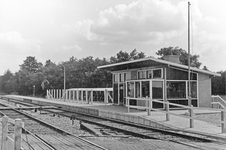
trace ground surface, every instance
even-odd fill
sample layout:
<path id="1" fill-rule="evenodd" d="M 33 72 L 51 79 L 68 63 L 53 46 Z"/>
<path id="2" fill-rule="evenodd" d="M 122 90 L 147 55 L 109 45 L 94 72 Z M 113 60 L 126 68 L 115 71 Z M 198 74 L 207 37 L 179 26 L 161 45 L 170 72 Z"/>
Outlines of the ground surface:
<path id="1" fill-rule="evenodd" d="M 72 121 L 68 118 L 66 117 L 62 117 L 54 116 L 51 114 L 46 114 L 40 115 L 39 113 L 29 112 L 33 115 L 44 121 L 59 127 L 65 130 L 78 136 L 80 136 L 90 141 L 106 148 L 110 150 L 196 150 L 196 148 L 193 148 L 183 145 L 167 141 L 156 140 L 148 139 L 143 139 L 135 137 L 120 138 L 118 137 L 97 137 L 88 133 L 83 130 L 80 130 L 79 121 L 75 121 L 73 125 Z M 225 146 L 208 143 L 198 143 L 199 146 L 200 146 L 204 149 L 209 150 L 213 149 L 218 150 L 226 150 L 226 144 Z M 208 115 L 204 117 L 208 118 Z M 193 144 L 197 144 L 197 143 L 193 143 Z"/>

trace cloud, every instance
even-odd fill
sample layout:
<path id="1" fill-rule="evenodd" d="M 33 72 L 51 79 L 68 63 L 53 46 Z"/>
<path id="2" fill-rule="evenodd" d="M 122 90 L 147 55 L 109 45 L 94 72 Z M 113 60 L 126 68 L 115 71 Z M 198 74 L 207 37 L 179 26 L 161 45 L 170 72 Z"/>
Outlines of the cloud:
<path id="1" fill-rule="evenodd" d="M 1 65 L 0 72 L 1 74 L 5 72 L 8 68 L 9 69 L 13 72 L 18 71 L 19 67 L 19 65 L 23 63 L 23 60 L 28 56 L 33 56 L 38 55 L 41 51 L 41 41 L 37 39 L 30 39 L 22 37 L 22 36 L 19 32 L 13 31 L 11 32 L 4 33 L 0 32 L 0 63 L 3 64 L 8 64 L 6 65 Z"/>
<path id="2" fill-rule="evenodd" d="M 82 48 L 77 45 L 73 45 L 75 46 L 64 46 L 60 49 L 64 50 L 62 51 L 67 53 L 68 52 L 78 52 L 83 51 Z"/>
<path id="3" fill-rule="evenodd" d="M 5 53 L 9 54 L 12 53 L 16 54 L 33 53 L 38 53 L 40 51 L 41 47 L 41 41 L 37 39 L 27 39 L 23 38 L 21 34 L 19 32 L 13 31 L 14 32 L 2 33 L 0 31 L 0 51 L 1 53 Z"/>
<path id="4" fill-rule="evenodd" d="M 186 21 L 184 16 L 184 9 L 180 2 L 178 5 L 174 5 L 168 1 L 152 0 L 139 0 L 141 1 L 134 2 L 128 5 L 120 4 L 122 5 L 116 5 L 115 7 L 104 10 L 100 12 L 98 18 L 94 20 L 86 20 L 80 21 L 75 23 L 74 28 L 74 32 L 81 37 L 88 40 L 99 41 L 106 43 L 116 43 L 120 42 L 127 43 L 141 43 L 145 42 L 158 43 L 164 40 L 175 36 L 184 30 L 184 28 L 186 25 Z"/>

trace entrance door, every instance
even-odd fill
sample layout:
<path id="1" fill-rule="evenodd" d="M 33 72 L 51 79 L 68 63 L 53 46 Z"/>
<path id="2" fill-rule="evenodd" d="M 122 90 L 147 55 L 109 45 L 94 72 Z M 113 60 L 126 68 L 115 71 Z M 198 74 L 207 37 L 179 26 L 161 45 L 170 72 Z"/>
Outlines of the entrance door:
<path id="1" fill-rule="evenodd" d="M 152 99 L 155 100 L 163 101 L 163 81 L 161 80 L 152 80 Z M 163 103 L 153 102 L 153 108 L 164 108 L 164 107 Z"/>

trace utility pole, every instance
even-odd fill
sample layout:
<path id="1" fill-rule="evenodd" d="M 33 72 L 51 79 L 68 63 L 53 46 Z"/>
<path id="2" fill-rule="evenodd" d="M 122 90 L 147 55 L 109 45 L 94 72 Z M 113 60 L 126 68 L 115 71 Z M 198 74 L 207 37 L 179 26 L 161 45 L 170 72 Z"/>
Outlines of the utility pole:
<path id="1" fill-rule="evenodd" d="M 65 67 L 66 66 L 62 65 L 64 69 L 64 85 L 63 98 L 65 102 L 66 96 L 66 72 Z"/>
<path id="2" fill-rule="evenodd" d="M 191 106 L 191 89 L 190 74 L 190 7 L 191 3 L 189 1 L 188 3 L 188 106 Z"/>

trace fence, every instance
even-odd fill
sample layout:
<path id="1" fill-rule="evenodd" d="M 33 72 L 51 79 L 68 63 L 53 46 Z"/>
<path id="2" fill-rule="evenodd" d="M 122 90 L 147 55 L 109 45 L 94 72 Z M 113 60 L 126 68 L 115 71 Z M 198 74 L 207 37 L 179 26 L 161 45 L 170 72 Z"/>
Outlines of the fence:
<path id="1" fill-rule="evenodd" d="M 104 102 L 105 104 L 109 103 L 113 103 L 113 97 L 112 99 L 113 92 L 113 88 L 73 88 L 71 89 L 67 89 L 64 93 L 64 90 L 60 89 L 53 89 L 47 90 L 47 99 L 61 100 L 66 101 L 74 102 L 87 103 L 100 102 Z"/>
<path id="2" fill-rule="evenodd" d="M 190 119 L 190 128 L 193 128 L 194 126 L 194 120 L 200 120 L 195 118 L 194 117 L 194 109 L 204 109 L 206 110 L 208 108 L 198 108 L 191 106 L 191 107 L 183 105 L 167 102 L 156 100 L 155 100 L 148 98 L 128 98 L 127 96 L 126 100 L 126 104 L 128 112 L 128 113 L 130 112 L 130 108 L 146 109 L 147 111 L 147 115 L 151 116 L 151 111 L 158 111 L 166 114 L 166 121 L 170 121 L 170 115 L 173 115 L 178 116 L 184 118 Z M 211 120 L 211 122 L 220 123 L 221 123 L 221 129 L 222 133 L 226 133 L 226 128 L 225 113 L 226 109 L 216 109 L 212 108 L 209 110 L 213 110 L 220 111 L 221 113 L 221 121 L 215 121 Z M 169 107 L 170 105 L 180 107 L 188 110 L 189 116 L 181 115 L 173 113 L 169 111 Z M 146 106 L 138 106 L 130 105 L 130 100 L 132 100 L 133 99 L 142 101 L 146 101 Z M 165 105 L 165 110 L 155 109 L 152 106 L 152 102 L 161 103 L 164 105 Z"/>
<path id="3" fill-rule="evenodd" d="M 214 107 L 225 109 L 226 107 L 226 102 L 223 98 L 218 95 L 214 95 L 210 97 L 212 98 L 212 100 L 211 105 L 212 103 L 212 108 L 216 108 Z"/>
<path id="4" fill-rule="evenodd" d="M 8 116 L 3 116 L 0 120 L 2 123 L 1 144 L 1 150 L 11 150 L 9 149 L 17 150 L 21 150 L 21 140 L 22 128 L 24 125 L 24 124 L 21 119 L 17 119 L 13 120 L 7 117 Z M 16 125 L 14 127 L 14 139 L 10 138 L 8 134 L 8 124 L 10 124 L 8 123 Z"/>

